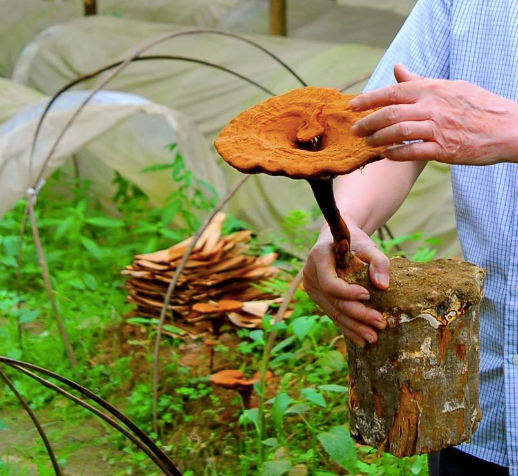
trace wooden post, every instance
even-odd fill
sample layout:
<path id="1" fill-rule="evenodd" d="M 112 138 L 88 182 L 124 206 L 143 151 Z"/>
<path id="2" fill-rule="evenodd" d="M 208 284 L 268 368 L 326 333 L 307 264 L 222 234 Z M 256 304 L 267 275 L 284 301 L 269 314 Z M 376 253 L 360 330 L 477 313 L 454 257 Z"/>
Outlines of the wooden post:
<path id="1" fill-rule="evenodd" d="M 97 0 L 84 0 L 84 14 L 85 16 L 89 16 L 96 15 L 97 13 Z"/>
<path id="2" fill-rule="evenodd" d="M 481 418 L 479 402 L 479 304 L 482 297 L 483 278 L 485 271 L 469 263 L 452 260 L 438 260 L 428 263 L 415 263 L 396 257 L 391 264 L 391 283 L 388 291 L 377 291 L 368 285 L 371 296 L 368 306 L 381 311 L 388 323 L 387 328 L 380 332 L 378 342 L 362 349 L 346 339 L 348 351 L 350 390 L 349 404 L 351 433 L 359 440 L 399 457 L 432 452 L 468 441 L 476 429 Z M 352 277 L 346 277 L 346 281 L 366 285 L 367 271 L 363 270 Z"/>
<path id="3" fill-rule="evenodd" d="M 286 13 L 287 9 L 286 0 L 270 0 L 270 34 L 278 36 L 287 36 L 287 18 Z"/>

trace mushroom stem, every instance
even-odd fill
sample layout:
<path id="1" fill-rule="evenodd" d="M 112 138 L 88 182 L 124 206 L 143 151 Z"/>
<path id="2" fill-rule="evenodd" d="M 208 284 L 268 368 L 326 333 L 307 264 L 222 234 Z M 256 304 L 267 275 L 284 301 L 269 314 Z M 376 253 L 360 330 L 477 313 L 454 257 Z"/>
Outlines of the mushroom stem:
<path id="1" fill-rule="evenodd" d="M 328 224 L 333 237 L 333 247 L 338 267 L 343 269 L 348 267 L 351 259 L 350 244 L 350 232 L 345 222 L 341 216 L 335 201 L 333 187 L 333 181 L 334 177 L 324 177 L 326 178 L 312 179 L 308 180 L 319 207 L 322 212 L 325 219 Z"/>
<path id="2" fill-rule="evenodd" d="M 242 399 L 244 408 L 248 409 L 252 408 L 251 403 L 251 399 L 253 387 L 248 387 L 250 388 L 242 388 L 238 389 L 238 393 L 239 393 Z"/>

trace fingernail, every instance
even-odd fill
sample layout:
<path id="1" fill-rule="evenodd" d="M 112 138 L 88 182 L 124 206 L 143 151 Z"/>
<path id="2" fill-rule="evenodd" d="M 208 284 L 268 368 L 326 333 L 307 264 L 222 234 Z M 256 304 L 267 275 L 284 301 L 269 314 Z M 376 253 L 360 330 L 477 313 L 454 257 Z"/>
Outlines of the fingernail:
<path id="1" fill-rule="evenodd" d="M 349 106 L 354 109 L 357 109 L 355 108 L 359 107 L 359 102 L 358 98 L 354 98 L 349 102 Z"/>
<path id="2" fill-rule="evenodd" d="M 357 134 L 359 130 L 359 126 L 357 123 L 351 126 L 351 131 L 353 134 Z"/>
<path id="3" fill-rule="evenodd" d="M 375 275 L 376 280 L 381 287 L 387 288 L 389 285 L 389 278 L 387 274 L 384 274 L 380 273 Z"/>
<path id="4" fill-rule="evenodd" d="M 370 299 L 370 295 L 368 293 L 364 293 L 359 296 L 360 301 L 361 300 L 368 300 Z"/>
<path id="5" fill-rule="evenodd" d="M 382 330 L 384 329 L 386 324 L 385 321 L 381 320 L 376 320 L 375 319 L 374 324 L 378 329 Z"/>
<path id="6" fill-rule="evenodd" d="M 376 338 L 375 336 L 369 333 L 364 333 L 363 335 L 364 339 L 365 339 L 370 343 L 374 343 Z"/>

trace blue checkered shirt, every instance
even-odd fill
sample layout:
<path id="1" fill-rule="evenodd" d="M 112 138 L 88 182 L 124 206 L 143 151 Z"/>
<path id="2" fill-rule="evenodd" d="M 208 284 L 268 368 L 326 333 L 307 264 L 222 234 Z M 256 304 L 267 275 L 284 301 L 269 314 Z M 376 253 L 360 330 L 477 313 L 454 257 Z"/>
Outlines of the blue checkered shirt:
<path id="1" fill-rule="evenodd" d="M 481 403 L 483 419 L 470 444 L 462 444 L 458 448 L 474 456 L 509 468 L 511 476 L 518 476 L 518 205 L 518 166 L 509 162 L 486 167 L 452 166 L 452 178 L 458 231 L 465 259 L 488 269 L 481 318 Z M 509 99 L 518 100 L 518 1 L 508 0 L 420 0 L 380 63 L 367 87 L 372 90 L 394 83 L 393 68 L 396 63 L 403 63 L 412 71 L 426 77 L 468 81 Z"/>

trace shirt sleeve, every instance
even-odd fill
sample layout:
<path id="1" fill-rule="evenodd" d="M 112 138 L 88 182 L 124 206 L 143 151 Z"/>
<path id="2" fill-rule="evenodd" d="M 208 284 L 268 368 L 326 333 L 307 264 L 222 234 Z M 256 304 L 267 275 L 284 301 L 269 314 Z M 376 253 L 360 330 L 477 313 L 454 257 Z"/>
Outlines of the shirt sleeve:
<path id="1" fill-rule="evenodd" d="M 451 4 L 453 0 L 419 0 L 374 72 L 364 91 L 366 92 L 396 83 L 393 71 L 396 63 L 402 63 L 411 71 L 421 76 L 438 79 L 449 79 L 451 28 Z"/>

